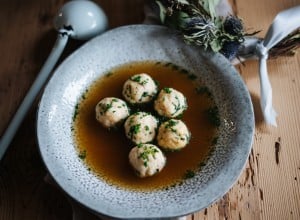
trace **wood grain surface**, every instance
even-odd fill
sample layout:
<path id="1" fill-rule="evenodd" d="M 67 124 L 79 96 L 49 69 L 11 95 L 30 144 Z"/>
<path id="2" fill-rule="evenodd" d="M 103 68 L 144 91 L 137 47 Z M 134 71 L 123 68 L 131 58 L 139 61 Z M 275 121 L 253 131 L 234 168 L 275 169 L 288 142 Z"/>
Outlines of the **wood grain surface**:
<path id="1" fill-rule="evenodd" d="M 250 91 L 254 107 L 256 126 L 253 147 L 246 166 L 239 179 L 225 196 L 209 207 L 199 212 L 188 216 L 187 219 L 300 219 L 300 98 L 300 52 L 292 57 L 281 57 L 275 60 L 268 61 L 269 76 L 273 87 L 273 98 L 275 108 L 279 115 L 277 128 L 266 126 L 263 121 L 259 103 L 259 92 L 258 65 L 257 61 L 248 61 L 243 65 L 236 66 Z M 52 20 L 56 12 L 66 0 L 0 0 L 0 7 L 0 134 L 4 131 L 11 118 L 36 76 L 48 55 L 55 41 L 56 33 L 53 27 Z M 57 188 L 44 179 L 47 171 L 40 157 L 36 141 L 35 130 L 36 113 L 38 98 L 24 121 L 8 150 L 4 158 L 0 163 L 0 219 L 7 220 L 30 219 L 72 219 L 72 209 L 67 197 Z M 261 30 L 259 36 L 263 37 L 274 16 L 281 10 L 300 4 L 300 0 L 287 0 L 283 1 L 265 0 L 239 1 L 231 0 L 234 12 L 242 18 L 248 30 Z M 110 28 L 128 24 L 140 23 L 144 20 L 143 8 L 144 2 L 140 0 L 95 0 L 103 7 L 109 18 Z M 83 43 L 71 40 L 68 44 L 60 62 Z M 85 219 L 97 219 L 90 216 Z"/>

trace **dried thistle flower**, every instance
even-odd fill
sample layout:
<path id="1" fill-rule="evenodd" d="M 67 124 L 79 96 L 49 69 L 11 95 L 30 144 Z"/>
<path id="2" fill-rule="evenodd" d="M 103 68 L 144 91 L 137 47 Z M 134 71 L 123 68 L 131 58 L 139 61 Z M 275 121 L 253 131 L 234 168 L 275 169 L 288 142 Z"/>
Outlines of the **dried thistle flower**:
<path id="1" fill-rule="evenodd" d="M 185 42 L 204 47 L 207 51 L 207 49 L 222 53 L 229 59 L 233 58 L 238 49 L 238 45 L 244 41 L 245 32 L 244 31 L 242 21 L 238 18 L 234 16 L 229 16 L 225 18 L 217 17 L 214 9 L 219 0 L 205 0 L 166 0 L 162 1 L 156 1 L 159 7 L 161 22 L 166 25 L 179 31 L 182 35 Z M 236 45 L 233 47 L 229 45 Z M 228 51 L 233 50 L 235 51 Z"/>
<path id="2" fill-rule="evenodd" d="M 260 31 L 256 31 L 252 33 L 246 33 L 244 29 L 242 20 L 236 16 L 230 15 L 223 17 L 216 16 L 215 8 L 219 1 L 220 0 L 156 0 L 156 2 L 159 7 L 161 23 L 171 28 L 178 30 L 186 43 L 201 46 L 206 50 L 210 50 L 222 53 L 227 59 L 231 60 L 238 56 L 238 52 L 245 39 L 246 36 L 252 36 L 258 33 Z M 289 56 L 294 54 L 296 49 L 300 47 L 300 29 L 298 29 L 289 35 L 272 48 L 269 50 L 269 58 L 275 58 L 279 56 Z"/>

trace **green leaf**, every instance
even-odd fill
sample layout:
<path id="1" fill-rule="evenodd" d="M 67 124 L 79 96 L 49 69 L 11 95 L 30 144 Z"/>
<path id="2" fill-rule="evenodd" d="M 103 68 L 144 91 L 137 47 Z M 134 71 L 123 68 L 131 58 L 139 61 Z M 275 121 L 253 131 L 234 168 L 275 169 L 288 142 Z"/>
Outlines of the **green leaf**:
<path id="1" fill-rule="evenodd" d="M 222 48 L 222 46 L 219 40 L 217 38 L 212 40 L 211 40 L 209 44 L 211 48 L 214 52 L 217 52 L 221 50 Z"/>
<path id="2" fill-rule="evenodd" d="M 187 5 L 191 4 L 186 0 L 177 0 L 178 3 Z"/>
<path id="3" fill-rule="evenodd" d="M 187 13 L 180 11 L 177 13 L 176 14 L 177 19 L 178 21 L 178 25 L 180 28 L 184 28 L 186 25 L 187 19 L 189 19 L 189 15 Z"/>
<path id="4" fill-rule="evenodd" d="M 186 25 L 187 19 L 189 19 L 189 15 L 186 13 L 182 11 L 174 11 L 171 17 L 168 17 L 167 21 L 166 22 L 169 27 L 179 30 L 182 30 Z"/>
<path id="5" fill-rule="evenodd" d="M 158 3 L 159 8 L 160 20 L 162 24 L 164 24 L 166 19 L 166 8 L 160 1 L 156 1 L 157 5 Z"/>
<path id="6" fill-rule="evenodd" d="M 216 16 L 216 14 L 215 9 L 219 2 L 219 0 L 204 0 L 202 1 L 204 9 L 210 14 L 211 18 L 215 18 Z"/>

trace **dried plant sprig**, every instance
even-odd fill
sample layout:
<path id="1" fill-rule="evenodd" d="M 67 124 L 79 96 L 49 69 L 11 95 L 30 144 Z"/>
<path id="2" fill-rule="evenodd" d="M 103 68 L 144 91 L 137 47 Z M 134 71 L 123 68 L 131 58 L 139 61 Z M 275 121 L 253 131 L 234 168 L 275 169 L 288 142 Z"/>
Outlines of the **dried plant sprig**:
<path id="1" fill-rule="evenodd" d="M 280 56 L 293 56 L 296 52 L 297 49 L 300 48 L 300 28 L 290 34 L 282 40 L 276 45 L 272 48 L 270 49 L 269 53 L 269 57 L 272 58 L 276 58 Z"/>
<path id="2" fill-rule="evenodd" d="M 218 4 L 219 0 L 162 0 L 160 1 L 156 1 L 159 6 L 161 22 L 167 26 L 177 29 L 182 35 L 184 40 L 188 43 L 197 45 L 214 51 L 223 53 L 228 59 L 234 58 L 240 45 L 244 40 L 244 36 L 248 35 L 244 31 L 242 20 L 237 17 L 231 15 L 224 18 L 216 16 L 215 7 Z"/>
<path id="3" fill-rule="evenodd" d="M 230 15 L 224 17 L 216 16 L 215 7 L 218 4 L 219 0 L 156 0 L 156 2 L 159 7 L 160 17 L 161 23 L 167 26 L 178 30 L 186 43 L 201 46 L 205 49 L 221 53 L 230 60 L 237 58 L 239 49 L 245 40 L 245 37 L 255 35 L 260 31 L 255 31 L 251 33 L 247 33 L 244 29 L 242 20 L 236 16 Z M 279 56 L 289 56 L 294 55 L 296 50 L 300 47 L 300 29 L 299 28 L 282 40 L 269 51 L 269 58 L 276 58 Z"/>

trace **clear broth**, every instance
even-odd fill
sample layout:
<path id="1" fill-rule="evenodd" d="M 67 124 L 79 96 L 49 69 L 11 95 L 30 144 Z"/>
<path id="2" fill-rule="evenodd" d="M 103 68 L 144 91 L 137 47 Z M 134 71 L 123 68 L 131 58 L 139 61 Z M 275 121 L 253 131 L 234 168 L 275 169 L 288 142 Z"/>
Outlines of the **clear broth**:
<path id="1" fill-rule="evenodd" d="M 112 70 L 95 82 L 83 95 L 77 106 L 74 116 L 73 132 L 80 156 L 86 163 L 90 170 L 109 183 L 126 189 L 147 191 L 164 188 L 175 185 L 182 182 L 186 178 L 190 178 L 189 174 L 197 170 L 206 158 L 217 136 L 217 128 L 211 123 L 206 114 L 207 110 L 214 105 L 212 97 L 206 92 L 197 92 L 197 88 L 205 88 L 194 75 L 179 67 L 173 64 L 149 61 L 147 62 L 138 62 L 123 65 Z M 122 98 L 122 87 L 125 81 L 132 75 L 143 72 L 147 73 L 155 79 L 159 84 L 159 88 L 170 87 L 174 88 L 182 92 L 187 97 L 188 108 L 184 113 L 182 119 L 190 130 L 192 137 L 188 145 L 182 150 L 178 152 L 165 152 L 167 159 L 167 165 L 160 173 L 152 177 L 142 178 L 137 177 L 131 167 L 128 161 L 128 156 L 130 149 L 135 146 L 125 137 L 124 128 L 120 127 L 117 131 L 109 131 L 101 126 L 95 119 L 95 107 L 98 102 L 105 97 L 115 97 Z"/>

